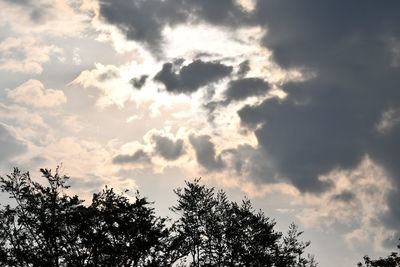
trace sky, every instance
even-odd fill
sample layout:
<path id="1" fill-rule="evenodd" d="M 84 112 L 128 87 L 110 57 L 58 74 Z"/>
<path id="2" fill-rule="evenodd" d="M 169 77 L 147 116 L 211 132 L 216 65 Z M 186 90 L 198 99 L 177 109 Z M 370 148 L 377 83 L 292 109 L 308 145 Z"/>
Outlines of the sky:
<path id="1" fill-rule="evenodd" d="M 163 216 L 171 215 L 168 209 L 176 200 L 172 189 L 184 186 L 184 181 L 199 177 L 206 184 L 226 191 L 231 200 L 240 201 L 245 195 L 268 216 L 277 220 L 277 230 L 285 232 L 293 221 L 304 231 L 304 240 L 311 240 L 310 251 L 322 267 L 353 266 L 365 255 L 382 256 L 395 249 L 400 233 L 400 28 L 399 1 L 367 1 L 203 0 L 0 0 L 0 175 L 6 175 L 16 166 L 37 176 L 39 168 L 59 169 L 70 178 L 71 191 L 87 199 L 106 185 L 122 190 L 138 190 L 155 203 L 156 210 Z"/>

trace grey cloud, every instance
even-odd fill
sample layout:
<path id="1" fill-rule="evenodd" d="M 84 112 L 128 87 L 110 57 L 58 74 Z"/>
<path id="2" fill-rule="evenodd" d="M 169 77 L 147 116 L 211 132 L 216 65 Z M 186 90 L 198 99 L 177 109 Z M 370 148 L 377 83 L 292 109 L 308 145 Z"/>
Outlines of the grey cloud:
<path id="1" fill-rule="evenodd" d="M 39 24 L 45 22 L 46 19 L 48 14 L 47 15 L 46 7 L 40 6 L 42 7 L 37 7 L 33 8 L 31 12 L 30 13 L 30 18 L 32 22 Z M 47 6 L 47 8 L 49 7 L 51 6 Z"/>
<path id="2" fill-rule="evenodd" d="M 257 183 L 275 183 L 279 181 L 278 177 L 276 175 L 276 171 L 273 165 L 268 156 L 263 149 L 254 148 L 250 145 L 244 144 L 245 145 L 240 145 L 235 148 L 224 150 L 221 154 L 225 155 L 230 154 L 231 156 L 226 160 L 226 164 L 233 168 L 238 176 L 246 177 L 250 177 Z"/>
<path id="3" fill-rule="evenodd" d="M 331 185 L 318 180 L 318 176 L 336 168 L 351 169 L 358 165 L 366 153 L 375 162 L 384 167 L 391 178 L 395 189 L 388 199 L 389 210 L 383 219 L 387 226 L 398 231 L 400 223 L 400 214 L 398 190 L 400 190 L 400 165 L 397 161 L 400 157 L 400 130 L 397 126 L 384 135 L 376 133 L 376 126 L 381 119 L 381 113 L 391 108 L 400 108 L 400 69 L 392 64 L 394 55 L 388 40 L 400 40 L 400 22 L 398 18 L 400 2 L 390 1 L 383 5 L 373 1 L 358 2 L 320 1 L 293 2 L 292 1 L 257 1 L 255 18 L 260 25 L 265 25 L 268 29 L 262 44 L 271 49 L 276 62 L 283 67 L 307 68 L 316 72 L 317 76 L 309 81 L 287 84 L 283 86 L 289 97 L 283 100 L 267 100 L 260 105 L 244 107 L 239 113 L 243 126 L 253 129 L 257 125 L 263 125 L 255 131 L 260 147 L 270 154 L 279 173 L 291 180 L 301 191 L 318 193 L 329 189 Z"/>
<path id="4" fill-rule="evenodd" d="M 250 70 L 250 61 L 248 60 L 247 60 L 243 61 L 243 62 L 239 64 L 239 68 L 237 74 L 240 78 L 243 78 Z"/>
<path id="5" fill-rule="evenodd" d="M 241 79 L 230 81 L 228 88 L 225 93 L 226 99 L 229 102 L 233 100 L 237 100 L 235 101 L 246 99 L 247 97 L 265 95 L 270 88 L 269 83 L 259 78 L 245 78 Z"/>
<path id="6" fill-rule="evenodd" d="M 167 137 L 158 135 L 153 135 L 152 138 L 155 143 L 155 152 L 163 157 L 164 159 L 169 160 L 175 160 L 182 156 L 185 152 L 182 139 L 179 139 L 175 141 L 172 140 Z"/>
<path id="7" fill-rule="evenodd" d="M 4 1 L 9 3 L 21 5 L 25 5 L 29 3 L 31 1 L 29 0 L 4 0 Z"/>
<path id="8" fill-rule="evenodd" d="M 394 192 L 400 190 L 400 127 L 395 127 L 383 135 L 376 132 L 376 125 L 381 121 L 381 114 L 391 108 L 400 108 L 400 69 L 393 64 L 393 51 L 391 41 L 400 39 L 400 21 L 398 17 L 399 1 L 387 1 L 384 5 L 375 1 L 351 1 L 345 2 L 332 0 L 324 1 L 315 0 L 305 1 L 269 0 L 257 1 L 254 12 L 243 15 L 231 1 L 199 1 L 195 0 L 155 1 L 126 1 L 118 0 L 112 5 L 101 2 L 101 16 L 116 25 L 131 38 L 159 47 L 162 42 L 161 30 L 174 16 L 176 24 L 186 22 L 189 14 L 194 21 L 205 21 L 217 25 L 230 23 L 235 27 L 249 23 L 268 29 L 261 44 L 272 50 L 275 61 L 284 68 L 306 68 L 316 72 L 317 77 L 308 81 L 282 85 L 289 96 L 283 100 L 269 99 L 259 105 L 247 106 L 238 112 L 243 126 L 249 130 L 254 130 L 260 147 L 269 158 L 279 175 L 285 177 L 303 192 L 321 193 L 331 188 L 332 184 L 318 180 L 318 176 L 337 168 L 351 169 L 358 165 L 366 154 L 387 170 L 395 189 L 389 199 L 389 210 L 382 219 L 388 227 L 398 230 L 400 223 L 399 193 Z M 183 89 L 180 73 L 175 73 L 173 64 L 166 64 L 160 74 L 161 80 L 171 92 L 192 92 L 194 86 Z M 177 11 L 160 14 L 159 9 L 138 11 L 138 7 L 148 5 L 172 5 Z M 205 166 L 216 166 L 215 149 L 208 139 L 203 137 L 211 147 L 209 154 L 213 156 L 209 163 L 203 162 Z M 110 11 L 122 9 L 120 13 Z"/>
<path id="9" fill-rule="evenodd" d="M 71 187 L 75 188 L 79 188 L 87 190 L 89 190 L 94 193 L 100 191 L 104 184 L 107 184 L 107 180 L 106 182 L 102 177 L 96 175 L 90 174 L 88 174 L 84 177 L 70 177 L 69 181 L 68 182 Z"/>
<path id="10" fill-rule="evenodd" d="M 330 198 L 333 199 L 331 200 L 343 202 L 347 203 L 353 201 L 356 197 L 356 196 L 353 192 L 346 190 L 338 194 L 334 195 Z"/>
<path id="11" fill-rule="evenodd" d="M 49 160 L 45 157 L 39 156 L 34 156 L 36 157 L 32 157 L 30 160 L 30 163 L 36 166 L 39 165 L 44 165 L 44 163 L 45 163 Z"/>
<path id="12" fill-rule="evenodd" d="M 120 73 L 119 73 L 118 69 L 117 69 L 113 67 L 109 67 L 103 72 L 98 74 L 96 79 L 102 82 L 107 81 L 113 79 L 119 78 L 120 77 Z"/>
<path id="13" fill-rule="evenodd" d="M 16 156 L 23 153 L 27 150 L 26 146 L 23 143 L 16 139 L 16 137 L 11 134 L 5 126 L 0 123 L 0 148 L 1 146 L 0 155 L 0 162 L 5 162 L 10 161 L 12 157 Z"/>
<path id="14" fill-rule="evenodd" d="M 43 22 L 45 22 L 46 19 L 51 17 L 49 13 L 49 11 L 53 6 L 50 4 L 45 3 L 45 4 L 30 0 L 2 0 L 8 3 L 20 6 L 23 8 L 25 12 L 29 13 L 30 20 L 34 23 L 39 24 Z"/>
<path id="15" fill-rule="evenodd" d="M 180 22 L 186 21 L 187 15 L 185 11 L 180 8 L 179 1 L 173 0 L 169 1 L 149 0 L 144 1 L 140 0 L 127 1 L 125 0 L 100 0 L 100 16 L 107 21 L 107 22 L 116 26 L 125 34 L 128 39 L 135 40 L 143 43 L 154 52 L 160 53 L 162 42 L 162 31 L 165 26 L 169 25 L 173 25 Z"/>
<path id="16" fill-rule="evenodd" d="M 246 12 L 237 4 L 235 0 L 221 0 L 217 1 L 211 0 L 167 0 L 163 1 L 157 0 L 132 0 L 128 1 L 124 0 L 100 0 L 100 17 L 109 23 L 115 25 L 125 34 L 128 39 L 138 41 L 143 43 L 157 55 L 161 55 L 163 41 L 162 32 L 165 26 L 172 26 L 187 22 L 205 22 L 232 27 L 236 27 L 244 23 L 250 23 L 250 14 Z"/>
<path id="17" fill-rule="evenodd" d="M 216 171 L 221 170 L 226 166 L 222 159 L 221 155 L 216 155 L 215 147 L 211 140 L 210 136 L 206 135 L 197 136 L 191 135 L 189 138 L 189 140 L 195 150 L 197 162 L 208 171 Z"/>
<path id="18" fill-rule="evenodd" d="M 116 164 L 149 164 L 151 163 L 151 159 L 149 155 L 144 151 L 141 148 L 131 155 L 119 155 L 113 158 L 113 163 Z"/>
<path id="19" fill-rule="evenodd" d="M 144 75 L 140 76 L 140 78 L 133 78 L 131 81 L 132 85 L 137 89 L 141 89 L 144 85 L 145 84 L 148 77 L 148 75 Z"/>
<path id="20" fill-rule="evenodd" d="M 222 64 L 218 62 L 204 62 L 201 60 L 197 60 L 187 65 L 182 67 L 176 73 L 177 66 L 171 63 L 165 63 L 161 71 L 157 73 L 154 79 L 164 84 L 168 92 L 179 93 L 184 93 L 188 94 L 192 93 L 196 91 L 201 87 L 211 83 L 216 82 L 229 75 L 232 71 L 232 67 Z"/>
<path id="21" fill-rule="evenodd" d="M 211 0 L 205 0 L 201 1 L 195 0 L 182 0 L 183 7 L 190 12 L 192 16 L 193 16 L 199 20 L 205 21 L 210 23 L 218 25 L 222 25 L 231 27 L 235 27 L 246 24 L 250 22 L 250 14 L 246 12 L 239 6 L 235 0 L 221 0 L 217 1 Z"/>
<path id="22" fill-rule="evenodd" d="M 339 22 L 332 16 L 332 10 L 343 10 L 343 5 L 333 1 L 323 4 L 314 0 L 291 8 L 291 12 L 278 12 L 292 5 L 286 1 L 259 1 L 257 8 L 259 22 L 267 25 L 269 30 L 264 39 L 264 45 L 273 49 L 275 60 L 284 67 L 305 67 L 317 70 L 317 77 L 307 82 L 287 84 L 283 88 L 290 94 L 284 101 L 268 100 L 258 106 L 248 106 L 239 111 L 243 125 L 253 127 L 260 124 L 264 125 L 255 132 L 259 143 L 273 158 L 279 170 L 288 177 L 303 191 L 320 191 L 330 187 L 316 179 L 319 175 L 327 172 L 335 167 L 354 168 L 366 153 L 370 154 L 376 162 L 386 165 L 392 170 L 397 169 L 389 158 L 398 158 L 397 152 L 387 144 L 384 152 L 378 154 L 381 144 L 388 142 L 390 138 L 379 137 L 374 134 L 374 128 L 383 110 L 387 110 L 389 103 L 396 107 L 400 106 L 399 93 L 396 88 L 399 81 L 398 69 L 391 67 L 390 61 L 391 55 L 382 38 L 383 35 L 398 36 L 399 23 L 393 6 L 388 5 L 383 7 L 372 4 L 364 5 L 360 8 L 358 4 L 347 4 Z M 391 144 L 394 148 L 398 142 L 393 138 Z"/>

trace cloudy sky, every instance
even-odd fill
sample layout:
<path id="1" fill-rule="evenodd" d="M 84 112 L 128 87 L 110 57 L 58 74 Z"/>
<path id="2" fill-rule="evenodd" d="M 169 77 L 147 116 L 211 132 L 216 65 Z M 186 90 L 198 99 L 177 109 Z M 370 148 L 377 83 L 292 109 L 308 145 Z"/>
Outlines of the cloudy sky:
<path id="1" fill-rule="evenodd" d="M 226 190 L 231 199 L 239 200 L 246 195 L 270 217 L 276 218 L 278 229 L 285 232 L 291 221 L 298 223 L 312 243 L 310 250 L 322 267 L 352 266 L 366 254 L 383 256 L 395 248 L 400 232 L 400 28 L 399 1 L 365 1 L 183 0 L 0 0 L 0 175 L 8 174 L 14 166 L 37 173 L 40 167 L 54 168 L 61 163 L 64 174 L 70 175 L 73 192 L 87 197 L 107 184 L 120 189 L 137 189 L 155 202 L 160 215 L 170 215 L 167 208 L 176 200 L 171 189 L 184 185 L 183 180 L 200 176 L 206 184 Z"/>

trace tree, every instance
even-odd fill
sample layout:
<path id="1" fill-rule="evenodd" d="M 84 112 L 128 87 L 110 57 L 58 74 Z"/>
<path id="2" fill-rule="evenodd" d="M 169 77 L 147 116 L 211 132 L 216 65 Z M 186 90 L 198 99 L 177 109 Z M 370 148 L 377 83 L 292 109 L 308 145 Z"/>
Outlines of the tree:
<path id="1" fill-rule="evenodd" d="M 289 230 L 287 234 L 283 239 L 281 246 L 281 253 L 277 261 L 277 266 L 287 267 L 308 266 L 316 266 L 315 262 L 314 257 L 308 254 L 306 259 L 302 256 L 305 250 L 310 244 L 310 242 L 304 242 L 297 240 L 303 232 L 299 232 L 297 226 L 293 223 L 289 226 Z"/>
<path id="2" fill-rule="evenodd" d="M 175 190 L 178 200 L 178 204 L 170 209 L 180 215 L 177 224 L 177 234 L 183 241 L 181 245 L 181 250 L 190 253 L 192 260 L 192 266 L 297 266 L 308 266 L 312 267 L 317 265 L 312 257 L 304 258 L 303 253 L 310 243 L 299 242 L 297 238 L 303 233 L 297 231 L 297 227 L 293 224 L 290 229 L 287 237 L 282 239 L 282 234 L 274 231 L 275 222 L 264 215 L 262 211 L 256 212 L 249 199 L 244 199 L 240 205 L 234 202 L 228 202 L 225 192 L 219 191 L 216 195 L 213 188 L 208 188 L 200 184 L 200 179 L 195 179 L 194 182 L 186 182 L 186 188 Z"/>
<path id="3" fill-rule="evenodd" d="M 83 240 L 85 240 L 85 248 L 90 252 L 88 262 L 92 262 L 94 266 L 130 266 L 147 265 L 160 260 L 163 243 L 163 239 L 168 238 L 168 232 L 165 227 L 165 219 L 159 218 L 154 215 L 153 209 L 148 207 L 149 203 L 146 198 L 141 198 L 137 192 L 134 203 L 131 203 L 127 196 L 116 194 L 113 189 L 107 188 L 100 193 L 93 195 L 92 203 L 86 210 L 86 220 L 87 229 L 83 233 Z"/>
<path id="4" fill-rule="evenodd" d="M 54 175 L 49 169 L 41 169 L 42 176 L 48 181 L 47 187 L 31 180 L 29 172 L 24 173 L 15 168 L 12 174 L 0 178 L 0 190 L 8 194 L 13 202 L 0 208 L 0 266 L 173 266 L 191 259 L 190 266 L 231 266 L 312 267 L 317 265 L 312 259 L 302 257 L 308 244 L 297 240 L 301 234 L 295 225 L 291 225 L 287 237 L 275 231 L 275 222 L 253 208 L 250 200 L 244 199 L 241 204 L 229 201 L 225 193 L 200 184 L 200 179 L 196 179 L 192 182 L 186 182 L 186 188 L 174 190 L 178 198 L 178 204 L 170 209 L 180 216 L 175 222 L 156 216 L 150 202 L 138 193 L 132 199 L 124 193 L 119 194 L 109 187 L 93 195 L 91 203 L 87 205 L 75 195 L 70 197 L 66 191 L 69 177 L 59 174 L 58 167 Z"/>
<path id="5" fill-rule="evenodd" d="M 15 201 L 12 205 L 7 205 L 0 210 L 0 262 L 4 266 L 131 266 L 148 265 L 167 262 L 169 254 L 164 252 L 164 239 L 168 239 L 168 231 L 164 225 L 165 219 L 156 217 L 146 198 L 142 198 L 137 194 L 134 202 L 130 203 L 128 198 L 107 188 L 101 192 L 93 195 L 91 206 L 84 206 L 82 201 L 76 196 L 70 197 L 64 193 L 68 177 L 59 175 L 58 167 L 54 175 L 48 169 L 41 169 L 43 177 L 47 179 L 49 186 L 44 186 L 31 180 L 29 173 L 22 173 L 16 167 L 13 173 L 5 177 L 0 177 L 0 190 L 9 194 L 11 199 Z"/>
<path id="6" fill-rule="evenodd" d="M 47 187 L 32 181 L 29 172 L 25 173 L 21 173 L 16 167 L 13 173 L 5 178 L 0 177 L 0 188 L 2 192 L 7 192 L 14 201 L 14 206 L 6 205 L 0 212 L 0 226 L 1 262 L 10 266 L 58 266 L 67 261 L 75 265 L 82 263 L 80 257 L 81 253 L 81 249 L 74 222 L 79 212 L 79 208 L 82 202 L 78 197 L 67 197 L 62 191 L 68 187 L 65 184 L 67 177 L 59 175 L 57 170 L 55 175 L 52 175 L 50 170 L 40 170 L 49 183 Z"/>
<path id="7" fill-rule="evenodd" d="M 392 252 L 390 255 L 384 258 L 380 258 L 376 260 L 372 260 L 368 255 L 364 256 L 364 264 L 360 262 L 358 264 L 359 267 L 400 267 L 400 255 L 396 252 Z M 396 248 L 400 249 L 400 243 Z"/>
<path id="8" fill-rule="evenodd" d="M 207 245 L 207 236 L 206 231 L 207 223 L 207 219 L 215 204 L 214 197 L 214 189 L 209 189 L 204 186 L 199 184 L 199 180 L 197 179 L 192 183 L 186 182 L 187 188 L 174 190 L 175 193 L 178 197 L 178 204 L 170 209 L 181 216 L 176 225 L 179 237 L 182 242 L 181 245 L 181 250 L 190 253 L 192 257 L 194 266 L 199 266 L 205 263 L 206 257 L 204 257 L 206 249 L 204 249 Z"/>

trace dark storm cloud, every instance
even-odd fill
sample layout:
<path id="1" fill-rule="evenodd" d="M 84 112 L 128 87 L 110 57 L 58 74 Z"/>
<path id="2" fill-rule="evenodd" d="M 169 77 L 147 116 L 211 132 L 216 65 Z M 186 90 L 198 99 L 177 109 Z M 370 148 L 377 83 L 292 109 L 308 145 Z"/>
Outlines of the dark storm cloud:
<path id="1" fill-rule="evenodd" d="M 152 138 L 155 143 L 155 153 L 161 155 L 164 159 L 169 160 L 175 160 L 182 156 L 185 152 L 183 145 L 183 140 L 179 139 L 175 141 L 167 137 L 158 135 L 153 135 Z"/>
<path id="2" fill-rule="evenodd" d="M 26 146 L 14 137 L 4 125 L 0 124 L 0 162 L 6 162 L 15 156 L 24 153 L 26 150 Z"/>
<path id="3" fill-rule="evenodd" d="M 113 163 L 116 164 L 147 164 L 151 163 L 151 159 L 149 155 L 144 151 L 141 149 L 140 149 L 131 155 L 119 155 L 113 158 Z"/>
<path id="4" fill-rule="evenodd" d="M 175 93 L 184 93 L 188 94 L 192 93 L 196 91 L 201 87 L 211 83 L 216 82 L 227 76 L 231 73 L 233 68 L 231 66 L 227 66 L 218 62 L 204 62 L 201 60 L 197 60 L 187 65 L 182 67 L 176 73 L 177 66 L 171 63 L 165 63 L 163 66 L 161 71 L 156 74 L 154 80 L 158 81 L 164 84 L 167 91 Z"/>
<path id="5" fill-rule="evenodd" d="M 173 26 L 181 23 L 198 21 L 199 22 L 205 22 L 232 27 L 235 27 L 249 20 L 249 14 L 236 4 L 236 0 L 221 0 L 217 1 L 211 0 L 163 0 L 100 0 L 100 17 L 109 23 L 115 25 L 125 34 L 128 39 L 141 42 L 157 54 L 161 55 L 163 39 L 162 34 L 164 27 L 168 25 Z"/>
<path id="6" fill-rule="evenodd" d="M 260 145 L 271 157 L 280 174 L 286 177 L 303 192 L 323 192 L 331 186 L 327 183 L 318 180 L 318 176 L 337 168 L 351 169 L 358 165 L 366 154 L 386 169 L 396 189 L 388 198 L 390 209 L 383 219 L 388 227 L 398 230 L 400 223 L 400 195 L 398 191 L 400 187 L 400 127 L 393 127 L 383 135 L 376 130 L 384 111 L 400 108 L 400 70 L 393 62 L 393 40 L 400 40 L 400 21 L 398 17 L 399 1 L 389 1 L 382 5 L 374 1 L 356 1 L 343 3 L 339 1 L 257 1 L 255 18 L 259 24 L 267 26 L 268 32 L 263 40 L 263 45 L 272 49 L 274 58 L 278 64 L 284 67 L 306 68 L 316 72 L 316 77 L 306 82 L 287 84 L 283 86 L 289 97 L 281 101 L 267 100 L 258 106 L 246 106 L 238 113 L 244 126 L 254 127 L 258 125 L 263 125 L 254 132 Z"/>
<path id="7" fill-rule="evenodd" d="M 391 138 L 378 135 L 374 129 L 382 113 L 391 106 L 398 107 L 400 103 L 398 86 L 399 82 L 399 69 L 391 66 L 392 53 L 384 39 L 390 37 L 399 38 L 399 24 L 394 6 L 388 5 L 384 7 L 367 2 L 361 6 L 355 3 L 348 3 L 344 9 L 342 3 L 330 1 L 323 4 L 317 1 L 308 1 L 294 6 L 286 1 L 259 1 L 257 7 L 259 22 L 267 24 L 268 32 L 264 39 L 264 45 L 273 49 L 274 57 L 281 66 L 288 67 L 305 67 L 317 71 L 317 77 L 307 82 L 288 84 L 283 87 L 290 94 L 284 101 L 268 100 L 258 106 L 247 106 L 238 112 L 243 124 L 254 127 L 259 123 L 264 125 L 255 132 L 260 144 L 272 156 L 278 169 L 303 191 L 312 191 L 316 192 L 326 189 L 327 185 L 317 179 L 318 175 L 328 172 L 336 166 L 347 168 L 355 167 L 366 153 L 370 154 L 377 162 L 385 165 L 396 172 L 395 179 L 400 173 L 395 165 L 390 163 L 390 158 L 398 158 L 398 150 L 393 148 L 399 145 L 394 137 L 383 151 L 382 146 Z M 332 10 L 341 10 L 341 20 L 337 21 Z M 279 10 L 290 10 L 287 12 L 279 12 Z"/>
<path id="8" fill-rule="evenodd" d="M 188 138 L 193 147 L 196 153 L 196 158 L 198 163 L 208 171 L 216 171 L 221 170 L 226 166 L 222 159 L 221 155 L 216 156 L 215 146 L 211 141 L 211 137 L 207 135 L 196 136 L 192 135 Z"/>
<path id="9" fill-rule="evenodd" d="M 137 89 L 141 89 L 145 84 L 148 77 L 148 75 L 143 75 L 141 76 L 139 77 L 141 78 L 133 78 L 131 81 L 132 85 Z"/>

